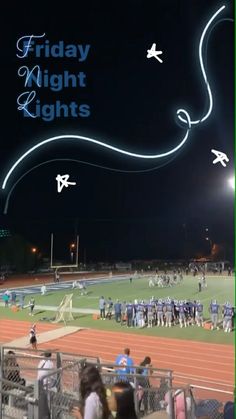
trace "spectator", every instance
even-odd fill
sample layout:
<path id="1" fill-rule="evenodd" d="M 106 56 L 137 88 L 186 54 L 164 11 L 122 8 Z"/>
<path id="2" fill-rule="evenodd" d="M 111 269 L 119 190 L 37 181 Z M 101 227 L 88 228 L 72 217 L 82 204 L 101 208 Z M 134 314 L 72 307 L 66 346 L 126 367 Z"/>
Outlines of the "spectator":
<path id="1" fill-rule="evenodd" d="M 4 372 L 4 377 L 5 379 L 22 385 L 25 386 L 25 379 L 20 376 L 20 368 L 16 358 L 15 352 L 11 351 L 8 351 L 6 356 L 4 360 L 3 370 Z"/>
<path id="2" fill-rule="evenodd" d="M 3 378 L 14 383 L 17 383 L 23 386 L 26 384 L 25 379 L 21 377 L 19 364 L 17 362 L 16 356 L 14 352 L 9 350 L 3 360 L 3 367 L 2 365 L 3 371 Z M 14 387 L 8 384 L 4 383 L 2 385 L 2 390 L 5 391 L 9 391 L 13 389 Z M 9 396 L 5 394 L 6 395 L 2 395 L 2 402 L 7 404 L 9 400 Z"/>
<path id="3" fill-rule="evenodd" d="M 44 359 L 41 360 L 38 365 L 38 372 L 37 379 L 39 380 L 44 379 L 43 380 L 43 384 L 47 389 L 55 386 L 55 380 L 51 377 L 43 379 L 43 376 L 44 377 L 47 376 L 50 371 L 50 370 L 54 368 L 53 362 L 51 359 L 51 352 L 45 352 L 43 355 Z"/>
<path id="4" fill-rule="evenodd" d="M 142 367 L 137 370 L 137 373 L 142 375 L 143 376 L 142 381 L 145 382 L 149 381 L 148 377 L 150 376 L 151 371 L 150 367 L 152 366 L 151 363 L 151 358 L 148 356 L 147 355 L 141 363 L 140 362 L 140 367 Z"/>
<path id="5" fill-rule="evenodd" d="M 151 358 L 148 356 L 144 358 L 144 359 L 140 364 L 141 369 L 140 367 L 136 372 L 142 376 L 138 378 L 139 390 L 139 396 L 140 394 L 139 401 L 139 411 L 143 410 L 141 408 L 143 404 L 143 408 L 144 412 L 147 412 L 148 408 L 148 390 L 146 389 L 150 388 L 150 385 L 149 378 L 152 371 L 150 368 L 151 366 Z"/>
<path id="6" fill-rule="evenodd" d="M 234 411 L 234 403 L 230 401 L 226 403 L 224 407 L 224 419 L 233 419 L 235 418 Z"/>
<path id="7" fill-rule="evenodd" d="M 184 393 L 182 389 L 179 389 L 174 392 L 167 392 L 165 396 L 165 399 L 166 411 L 169 416 L 171 412 L 171 405 L 173 401 L 173 407 L 175 410 L 175 415 L 176 419 L 185 419 L 188 415 L 188 414 L 191 410 L 191 398 L 189 397 L 185 397 Z M 205 416 L 204 414 L 199 415 L 195 412 L 197 417 L 198 416 Z M 186 413 L 186 409 L 187 407 L 187 411 Z"/>
<path id="8" fill-rule="evenodd" d="M 80 383 L 80 389 L 81 407 L 74 407 L 71 413 L 73 417 L 81 419 L 108 419 L 110 415 L 109 409 L 106 396 L 106 391 L 101 378 L 99 372 L 96 367 L 91 365 L 84 368 L 81 374 Z"/>
<path id="9" fill-rule="evenodd" d="M 55 379 L 51 376 L 47 378 L 47 376 L 51 371 L 54 367 L 53 363 L 51 359 L 51 352 L 45 352 L 43 355 L 44 358 L 39 362 L 38 366 L 38 370 L 37 379 L 41 381 L 42 381 L 42 387 L 41 398 L 43 399 L 42 408 L 41 414 L 44 419 L 50 419 L 51 417 L 50 408 L 49 410 L 48 390 L 54 388 L 56 383 Z"/>
<path id="10" fill-rule="evenodd" d="M 112 412 L 116 412 L 116 419 L 138 419 L 135 411 L 134 396 L 134 391 L 132 386 L 127 382 L 121 381 L 123 382 L 117 382 L 112 388 L 111 396 L 109 397 L 108 402 L 109 407 Z"/>
<path id="11" fill-rule="evenodd" d="M 116 370 L 119 375 L 130 374 L 134 373 L 134 369 L 129 367 L 132 367 L 134 364 L 133 360 L 130 356 L 130 350 L 129 348 L 125 348 L 124 350 L 124 354 L 121 354 L 117 356 L 115 363 L 115 364 L 120 367 Z"/>
<path id="12" fill-rule="evenodd" d="M 105 320 L 105 309 L 106 303 L 104 297 L 102 296 L 99 301 L 100 317 L 101 321 L 102 319 Z"/>
<path id="13" fill-rule="evenodd" d="M 8 307 L 9 302 L 10 298 L 9 294 L 6 292 L 3 294 L 3 300 L 5 304 L 5 307 Z"/>

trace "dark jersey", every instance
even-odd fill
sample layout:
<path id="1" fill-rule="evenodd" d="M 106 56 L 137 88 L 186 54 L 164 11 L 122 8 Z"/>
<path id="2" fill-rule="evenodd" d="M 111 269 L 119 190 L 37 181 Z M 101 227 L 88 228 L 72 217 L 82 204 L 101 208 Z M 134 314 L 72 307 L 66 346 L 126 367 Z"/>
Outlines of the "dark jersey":
<path id="1" fill-rule="evenodd" d="M 232 317 L 233 315 L 233 308 L 228 306 L 225 306 L 224 309 L 224 316 L 227 317 Z"/>
<path id="2" fill-rule="evenodd" d="M 127 304 L 126 309 L 127 307 L 127 314 L 130 315 L 133 313 L 133 304 Z"/>
<path id="3" fill-rule="evenodd" d="M 218 314 L 219 309 L 219 305 L 217 304 L 213 304 L 213 302 L 210 306 L 210 313 L 213 314 Z"/>
<path id="4" fill-rule="evenodd" d="M 202 313 L 203 311 L 203 305 L 201 304 L 196 304 L 196 310 L 198 313 Z"/>

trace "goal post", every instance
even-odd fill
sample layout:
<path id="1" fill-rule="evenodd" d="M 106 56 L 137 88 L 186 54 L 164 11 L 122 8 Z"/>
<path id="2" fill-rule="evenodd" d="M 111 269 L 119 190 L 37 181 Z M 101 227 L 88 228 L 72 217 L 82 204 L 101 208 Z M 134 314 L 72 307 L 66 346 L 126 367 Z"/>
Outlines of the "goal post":
<path id="1" fill-rule="evenodd" d="M 54 262 L 54 233 L 51 233 L 50 255 L 50 268 L 55 270 L 61 268 L 78 268 L 79 264 L 79 235 L 76 236 L 75 253 L 75 262 L 74 264 L 70 264 L 56 265 Z"/>
<path id="2" fill-rule="evenodd" d="M 57 309 L 56 313 L 55 320 L 52 321 L 52 323 L 58 323 L 62 321 L 66 324 L 68 322 L 74 320 L 74 319 L 72 311 L 72 302 L 73 294 L 69 294 L 64 296 L 60 304 Z"/>

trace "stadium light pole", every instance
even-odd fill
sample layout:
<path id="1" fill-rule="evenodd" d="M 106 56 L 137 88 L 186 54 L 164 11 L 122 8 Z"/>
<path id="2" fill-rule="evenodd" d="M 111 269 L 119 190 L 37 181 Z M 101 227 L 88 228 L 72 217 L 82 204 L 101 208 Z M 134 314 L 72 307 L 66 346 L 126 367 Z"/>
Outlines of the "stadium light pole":
<path id="1" fill-rule="evenodd" d="M 210 247 L 210 254 L 212 254 L 213 243 L 211 239 L 208 237 L 204 238 L 207 240 L 205 241 L 209 241 Z"/>
<path id="2" fill-rule="evenodd" d="M 73 263 L 74 257 L 74 251 L 76 250 L 76 246 L 75 243 L 71 243 L 70 246 L 70 251 L 71 259 L 71 263 Z"/>
<path id="3" fill-rule="evenodd" d="M 32 247 L 31 250 L 31 251 L 34 255 L 34 271 L 36 271 L 37 259 L 37 248 L 36 247 Z"/>
<path id="4" fill-rule="evenodd" d="M 235 176 L 232 176 L 232 177 L 228 179 L 228 183 L 230 187 L 234 190 L 235 190 Z"/>

